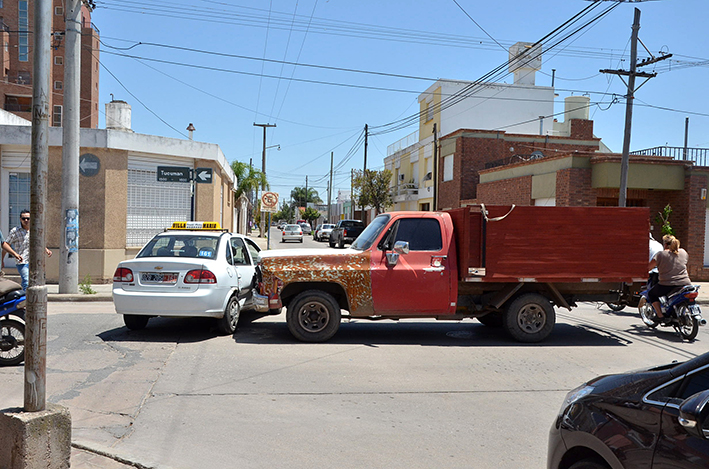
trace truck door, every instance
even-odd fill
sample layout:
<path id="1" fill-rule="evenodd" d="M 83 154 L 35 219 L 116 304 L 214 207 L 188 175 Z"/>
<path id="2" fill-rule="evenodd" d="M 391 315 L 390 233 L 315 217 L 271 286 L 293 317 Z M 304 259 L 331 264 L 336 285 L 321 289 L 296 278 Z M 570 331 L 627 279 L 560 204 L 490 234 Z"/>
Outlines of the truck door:
<path id="1" fill-rule="evenodd" d="M 372 290 L 374 309 L 377 314 L 386 313 L 398 313 L 404 315 L 428 314 L 437 312 L 443 314 L 448 313 L 451 308 L 451 289 L 452 273 L 450 267 L 450 261 L 447 257 L 448 249 L 448 242 L 444 240 L 439 219 L 431 217 L 402 218 L 394 222 L 380 242 L 372 251 Z M 393 247 L 396 241 L 405 241 L 409 243 L 409 253 L 400 255 L 395 265 L 390 265 L 386 257 L 387 246 Z"/>

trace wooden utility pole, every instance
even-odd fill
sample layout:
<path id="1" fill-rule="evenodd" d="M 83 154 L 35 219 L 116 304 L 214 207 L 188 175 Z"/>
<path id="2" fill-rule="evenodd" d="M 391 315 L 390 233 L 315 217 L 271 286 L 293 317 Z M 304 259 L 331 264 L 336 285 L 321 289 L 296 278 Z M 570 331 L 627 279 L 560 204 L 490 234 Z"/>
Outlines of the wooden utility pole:
<path id="1" fill-rule="evenodd" d="M 264 177 L 264 182 L 261 187 L 262 192 L 265 191 L 266 162 L 266 129 L 269 127 L 276 127 L 276 124 L 259 124 L 253 123 L 254 126 L 261 127 L 263 128 L 263 139 L 262 162 L 262 170 Z M 261 236 L 264 236 L 265 232 L 264 227 L 265 222 L 264 217 L 265 212 L 262 211 L 260 218 L 260 226 Z M 266 228 L 270 228 L 270 226 Z"/>
<path id="2" fill-rule="evenodd" d="M 437 208 L 437 187 L 438 183 L 437 166 L 438 155 L 437 132 L 437 126 L 435 122 L 433 125 L 433 135 L 434 139 L 433 144 L 433 166 L 432 171 L 433 193 L 433 198 L 431 210 L 436 212 Z"/>
<path id="3" fill-rule="evenodd" d="M 331 159 L 330 178 L 328 188 L 328 200 L 327 217 L 328 223 L 332 223 L 331 214 L 332 187 L 333 183 L 333 166 L 334 152 L 331 152 Z"/>
<path id="4" fill-rule="evenodd" d="M 601 69 L 600 72 L 613 74 L 628 77 L 627 87 L 626 104 L 625 129 L 621 165 L 621 176 L 619 194 L 619 206 L 624 207 L 627 205 L 627 184 L 629 168 L 629 154 L 631 134 L 632 118 L 634 94 L 641 85 L 637 89 L 635 86 L 635 77 L 643 77 L 649 79 L 655 77 L 656 73 L 637 72 L 637 68 L 670 58 L 673 54 L 665 54 L 659 57 L 654 57 L 647 48 L 643 45 L 651 58 L 637 64 L 637 46 L 638 42 L 643 43 L 639 39 L 638 35 L 640 27 L 640 17 L 641 13 L 639 9 L 635 7 L 634 22 L 632 27 L 631 44 L 631 48 L 630 71 Z"/>
<path id="5" fill-rule="evenodd" d="M 368 126 L 369 125 L 365 124 L 364 131 L 365 136 L 364 145 L 364 157 L 363 174 L 362 173 L 363 180 L 363 184 L 366 179 L 367 175 L 366 176 L 367 166 L 367 160 L 368 138 Z M 366 224 L 366 219 L 364 203 L 361 206 L 361 221 Z"/>

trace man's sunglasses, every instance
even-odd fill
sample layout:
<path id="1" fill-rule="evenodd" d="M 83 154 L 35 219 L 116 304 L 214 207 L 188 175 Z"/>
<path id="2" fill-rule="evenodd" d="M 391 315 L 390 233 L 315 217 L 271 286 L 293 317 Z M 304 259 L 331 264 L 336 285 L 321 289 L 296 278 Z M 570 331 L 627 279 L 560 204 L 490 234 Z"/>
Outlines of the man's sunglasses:
<path id="1" fill-rule="evenodd" d="M 28 221 L 31 219 L 28 217 L 22 217 L 21 220 L 24 221 Z"/>

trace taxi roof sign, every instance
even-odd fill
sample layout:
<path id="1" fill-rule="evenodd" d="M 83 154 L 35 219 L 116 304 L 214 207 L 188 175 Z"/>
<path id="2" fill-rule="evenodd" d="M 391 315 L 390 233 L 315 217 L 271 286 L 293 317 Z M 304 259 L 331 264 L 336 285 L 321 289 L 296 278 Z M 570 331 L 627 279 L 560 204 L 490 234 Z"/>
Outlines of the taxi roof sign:
<path id="1" fill-rule="evenodd" d="M 211 222 L 189 221 L 182 221 L 180 222 L 173 222 L 172 226 L 168 229 L 175 230 L 201 230 L 222 231 L 221 225 L 217 222 Z"/>

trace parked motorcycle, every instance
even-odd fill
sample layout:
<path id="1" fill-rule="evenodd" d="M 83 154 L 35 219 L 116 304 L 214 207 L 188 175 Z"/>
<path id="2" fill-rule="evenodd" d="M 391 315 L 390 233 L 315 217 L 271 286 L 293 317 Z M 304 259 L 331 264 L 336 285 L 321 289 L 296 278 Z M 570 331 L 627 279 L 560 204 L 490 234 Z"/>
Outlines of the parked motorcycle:
<path id="1" fill-rule="evenodd" d="M 698 285 L 687 285 L 678 290 L 666 297 L 661 297 L 660 300 L 663 316 L 669 318 L 669 322 L 662 323 L 658 318 L 652 305 L 649 300 L 648 295 L 649 289 L 643 291 L 641 300 L 638 307 L 643 322 L 650 328 L 655 328 L 659 325 L 666 327 L 673 327 L 682 338 L 690 341 L 695 339 L 698 333 L 699 327 L 706 325 L 706 320 L 702 317 L 700 307 L 695 303 L 700 286 Z"/>
<path id="2" fill-rule="evenodd" d="M 0 365 L 10 366 L 19 364 L 24 360 L 25 344 L 25 309 L 26 299 L 25 294 L 20 285 L 15 282 L 5 279 L 0 279 Z"/>

